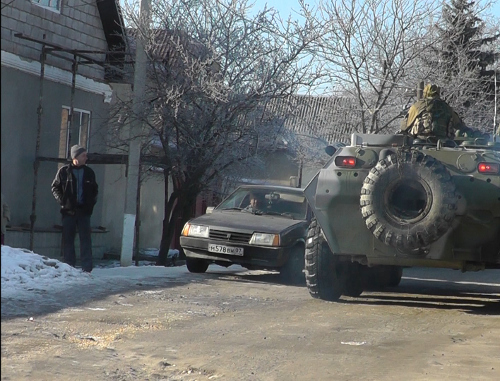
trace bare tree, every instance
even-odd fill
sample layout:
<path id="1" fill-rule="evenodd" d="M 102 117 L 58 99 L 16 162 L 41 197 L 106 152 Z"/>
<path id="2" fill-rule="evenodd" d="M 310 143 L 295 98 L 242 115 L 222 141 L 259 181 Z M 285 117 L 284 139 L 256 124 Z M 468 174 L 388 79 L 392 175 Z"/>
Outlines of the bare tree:
<path id="1" fill-rule="evenodd" d="M 491 1 L 484 1 L 480 3 L 464 0 L 453 0 L 443 6 L 441 21 L 432 26 L 436 42 L 433 47 L 422 54 L 416 65 L 416 71 L 420 69 L 422 79 L 434 82 L 442 86 L 442 95 L 454 108 L 469 126 L 491 132 L 494 114 L 495 92 L 495 75 L 500 80 L 500 48 L 498 42 L 500 35 L 500 20 L 486 13 Z"/>
<path id="2" fill-rule="evenodd" d="M 171 192 L 165 185 L 165 206 L 162 237 L 158 264 L 164 265 L 178 218 L 184 223 L 190 216 L 191 208 L 200 192 L 220 180 L 230 169 L 250 163 L 262 152 L 272 149 L 283 122 L 266 108 L 270 101 L 280 99 L 284 101 L 301 89 L 307 89 L 314 84 L 317 77 L 312 57 L 306 57 L 307 50 L 314 39 L 314 29 L 291 20 L 282 21 L 275 11 L 267 9 L 249 17 L 250 6 L 246 0 L 219 1 L 215 0 L 160 0 L 151 5 L 152 28 L 140 31 L 136 4 L 127 8 L 126 17 L 137 38 L 143 38 L 150 61 L 146 94 L 140 114 L 136 114 L 125 104 L 120 105 L 119 115 L 126 115 L 126 119 L 140 118 L 144 124 L 143 136 L 145 149 L 158 156 L 158 166 L 162 168 L 166 185 L 170 176 L 173 186 Z"/>
<path id="3" fill-rule="evenodd" d="M 318 8 L 319 12 L 313 14 L 303 5 L 303 10 L 308 22 L 321 28 L 322 36 L 316 47 L 319 59 L 324 63 L 324 74 L 329 76 L 331 84 L 329 91 L 333 94 L 350 97 L 355 104 L 360 125 L 358 131 L 364 133 L 375 133 L 385 131 L 400 124 L 394 122 L 405 114 L 403 110 L 407 108 L 413 97 L 405 90 L 415 87 L 418 80 L 411 72 L 412 63 L 433 41 L 429 26 L 430 21 L 436 7 L 429 1 L 399 0 L 380 0 L 366 1 L 346 0 L 328 1 L 320 1 Z"/>

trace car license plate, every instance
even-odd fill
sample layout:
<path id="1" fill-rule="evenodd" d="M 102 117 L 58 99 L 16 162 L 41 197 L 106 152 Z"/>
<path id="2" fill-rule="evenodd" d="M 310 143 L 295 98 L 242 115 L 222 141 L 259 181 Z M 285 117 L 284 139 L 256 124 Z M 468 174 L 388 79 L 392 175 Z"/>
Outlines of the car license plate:
<path id="1" fill-rule="evenodd" d="M 232 247 L 223 245 L 209 244 L 208 246 L 208 250 L 209 252 L 233 255 L 243 256 L 244 251 L 243 248 L 237 247 Z"/>

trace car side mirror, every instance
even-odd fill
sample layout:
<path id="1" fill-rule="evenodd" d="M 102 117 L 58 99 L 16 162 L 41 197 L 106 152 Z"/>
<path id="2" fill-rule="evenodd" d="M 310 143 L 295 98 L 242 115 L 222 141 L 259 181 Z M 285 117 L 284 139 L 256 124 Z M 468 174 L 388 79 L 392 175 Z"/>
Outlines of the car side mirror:
<path id="1" fill-rule="evenodd" d="M 211 214 L 213 211 L 215 207 L 211 206 L 210 206 L 206 208 L 206 212 L 204 213 L 208 214 Z"/>
<path id="2" fill-rule="evenodd" d="M 325 146 L 325 151 L 329 156 L 333 156 L 333 155 L 337 150 L 334 146 L 330 145 L 326 147 Z"/>

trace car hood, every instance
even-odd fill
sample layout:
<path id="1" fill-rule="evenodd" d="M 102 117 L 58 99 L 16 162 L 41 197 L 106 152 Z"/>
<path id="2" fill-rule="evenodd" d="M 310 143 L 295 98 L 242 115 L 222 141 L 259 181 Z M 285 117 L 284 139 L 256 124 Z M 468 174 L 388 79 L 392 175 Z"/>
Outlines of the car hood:
<path id="1" fill-rule="evenodd" d="M 193 219 L 190 223 L 195 224 L 200 224 L 225 230 L 227 229 L 244 231 L 278 233 L 295 225 L 307 223 L 305 220 L 295 220 L 290 218 L 284 217 L 265 215 L 256 215 L 249 212 L 235 211 L 213 211 L 212 213 L 203 215 Z"/>

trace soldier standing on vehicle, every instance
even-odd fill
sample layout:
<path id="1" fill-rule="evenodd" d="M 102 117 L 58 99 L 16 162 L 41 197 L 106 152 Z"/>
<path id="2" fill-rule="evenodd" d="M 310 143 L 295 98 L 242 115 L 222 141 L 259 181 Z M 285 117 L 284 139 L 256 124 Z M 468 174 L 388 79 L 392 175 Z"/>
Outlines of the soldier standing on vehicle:
<path id="1" fill-rule="evenodd" d="M 418 101 L 411 106 L 406 118 L 406 122 L 402 126 L 402 131 L 416 137 L 420 137 L 424 138 L 431 137 L 447 139 L 455 137 L 455 130 L 459 128 L 459 118 L 455 111 L 445 101 L 440 98 L 440 88 L 434 84 L 427 84 L 423 90 L 424 99 Z"/>

